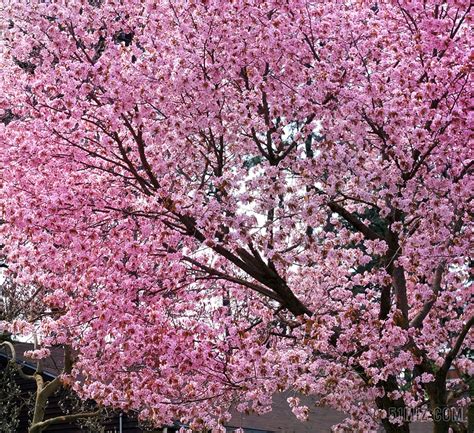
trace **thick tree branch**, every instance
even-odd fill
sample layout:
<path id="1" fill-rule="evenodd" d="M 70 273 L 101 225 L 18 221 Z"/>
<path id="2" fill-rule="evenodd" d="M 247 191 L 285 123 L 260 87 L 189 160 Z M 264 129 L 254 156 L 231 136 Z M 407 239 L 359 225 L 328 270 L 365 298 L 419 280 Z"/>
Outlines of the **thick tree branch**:
<path id="1" fill-rule="evenodd" d="M 410 327 L 416 328 L 420 328 L 424 320 L 431 310 L 436 300 L 441 287 L 442 276 L 444 271 L 446 262 L 442 261 L 438 266 L 435 271 L 435 273 L 432 288 L 433 293 L 429 301 L 425 303 L 420 311 L 410 323 Z"/>
<path id="2" fill-rule="evenodd" d="M 93 412 L 85 412 L 76 414 L 64 415 L 55 417 L 35 424 L 30 428 L 29 433 L 40 433 L 46 429 L 50 426 L 54 424 L 67 423 L 80 419 L 85 418 L 89 418 L 94 417 L 100 415 L 101 411 L 98 410 Z"/>
<path id="3" fill-rule="evenodd" d="M 145 144 L 142 133 L 142 129 L 143 128 L 139 127 L 136 132 L 132 125 L 125 115 L 121 115 L 122 118 L 125 124 L 125 125 L 132 135 L 137 145 L 139 153 L 140 160 L 146 173 L 147 173 L 149 179 L 154 188 L 159 188 L 159 183 L 146 157 L 145 150 Z"/>
<path id="4" fill-rule="evenodd" d="M 192 264 L 205 271 L 210 275 L 213 275 L 217 277 L 249 288 L 280 303 L 283 303 L 283 301 L 278 295 L 262 286 L 248 281 L 243 280 L 239 278 L 228 275 L 215 269 L 205 265 L 189 257 L 183 257 L 183 261 L 184 260 Z"/>
<path id="5" fill-rule="evenodd" d="M 404 267 L 395 263 L 402 253 L 402 252 L 399 242 L 398 235 L 390 230 L 388 230 L 386 235 L 389 248 L 386 257 L 386 267 L 392 278 L 392 284 L 394 291 L 396 301 L 396 305 L 402 314 L 400 325 L 405 328 L 408 327 L 408 308 L 407 287 Z"/>
<path id="6" fill-rule="evenodd" d="M 269 288 L 279 296 L 283 300 L 282 304 L 297 317 L 304 314 L 311 316 L 312 313 L 294 294 L 283 279 L 261 259 L 257 258 L 243 248 L 237 248 L 236 252 L 238 257 L 233 253 L 223 246 L 219 244 L 215 244 L 210 247 L 217 253 L 228 260 L 260 283 Z M 186 229 L 188 235 L 192 236 L 200 242 L 204 242 L 206 239 L 205 235 L 197 228 L 194 218 L 186 215 L 181 215 L 174 212 Z"/>
<path id="7" fill-rule="evenodd" d="M 334 202 L 329 202 L 328 205 L 331 210 L 339 215 L 352 225 L 356 229 L 362 233 L 367 239 L 372 240 L 384 240 L 384 238 L 373 230 L 364 224 L 354 215 L 338 204 Z"/>
<path id="8" fill-rule="evenodd" d="M 458 336 L 454 345 L 451 350 L 447 355 L 443 364 L 441 370 L 447 373 L 453 361 L 458 354 L 461 348 L 465 338 L 470 330 L 474 324 L 474 316 L 472 316 L 466 323 Z"/>

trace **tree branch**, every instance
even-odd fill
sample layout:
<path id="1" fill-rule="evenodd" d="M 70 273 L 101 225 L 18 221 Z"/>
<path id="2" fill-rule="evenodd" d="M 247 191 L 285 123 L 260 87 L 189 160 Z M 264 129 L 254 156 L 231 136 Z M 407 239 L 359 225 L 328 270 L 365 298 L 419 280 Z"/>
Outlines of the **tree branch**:
<path id="1" fill-rule="evenodd" d="M 64 415 L 55 417 L 38 423 L 31 427 L 29 433 L 40 433 L 50 426 L 54 424 L 64 423 L 68 423 L 75 420 L 83 418 L 88 418 L 100 415 L 100 410 L 93 412 L 85 412 L 77 414 Z"/>
<path id="2" fill-rule="evenodd" d="M 461 348 L 465 338 L 467 334 L 471 328 L 474 324 L 474 316 L 472 316 L 466 323 L 462 329 L 453 347 L 446 357 L 442 367 L 441 366 L 441 371 L 446 372 L 448 371 L 453 361 L 456 357 Z"/>
<path id="3" fill-rule="evenodd" d="M 373 230 L 364 224 L 355 216 L 344 208 L 335 202 L 331 202 L 327 204 L 331 210 L 339 215 L 343 218 L 364 235 L 367 239 L 372 240 L 384 240 L 384 238 Z"/>
<path id="4" fill-rule="evenodd" d="M 445 268 L 446 261 L 442 261 L 436 269 L 432 288 L 433 292 L 431 299 L 427 302 L 426 302 L 421 310 L 410 323 L 410 327 L 416 328 L 420 328 L 424 320 L 431 310 L 436 300 L 441 287 L 442 276 Z"/>
<path id="5" fill-rule="evenodd" d="M 210 274 L 222 279 L 233 282 L 237 284 L 245 286 L 252 289 L 257 292 L 266 296 L 280 303 L 283 303 L 283 300 L 276 294 L 262 286 L 223 273 L 215 269 L 201 263 L 189 257 L 186 256 L 182 259 L 196 266 Z"/>

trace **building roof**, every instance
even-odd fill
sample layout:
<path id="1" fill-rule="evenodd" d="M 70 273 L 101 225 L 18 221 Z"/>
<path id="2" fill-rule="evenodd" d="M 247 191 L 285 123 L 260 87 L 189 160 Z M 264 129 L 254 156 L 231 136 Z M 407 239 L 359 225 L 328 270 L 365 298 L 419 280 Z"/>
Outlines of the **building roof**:
<path id="1" fill-rule="evenodd" d="M 51 351 L 51 356 L 42 360 L 42 370 L 44 374 L 55 377 L 62 373 L 64 365 L 64 359 L 63 355 L 64 351 L 62 347 L 54 347 L 50 349 Z M 34 370 L 36 369 L 36 362 L 24 356 L 24 352 L 34 350 L 34 346 L 32 343 L 22 342 L 12 342 L 14 345 L 16 353 L 16 360 L 18 364 L 26 366 Z M 8 348 L 3 345 L 0 349 L 0 356 L 10 358 L 11 354 Z"/>

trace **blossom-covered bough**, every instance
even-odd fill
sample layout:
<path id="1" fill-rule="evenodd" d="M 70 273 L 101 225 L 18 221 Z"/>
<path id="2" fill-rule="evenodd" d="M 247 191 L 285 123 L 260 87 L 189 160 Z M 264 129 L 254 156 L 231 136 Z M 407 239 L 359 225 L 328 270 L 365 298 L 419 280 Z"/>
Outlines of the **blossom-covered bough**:
<path id="1" fill-rule="evenodd" d="M 77 354 L 72 374 L 64 378 L 83 395 L 163 424 L 178 420 L 196 429 L 224 424 L 231 403 L 241 410 L 268 411 L 273 393 L 288 389 L 318 397 L 320 403 L 345 411 L 350 417 L 342 424 L 350 431 L 375 431 L 380 422 L 387 432 L 409 432 L 409 413 L 431 412 L 436 433 L 458 427 L 450 416 L 436 416 L 450 405 L 470 406 L 464 391 L 473 368 L 468 349 L 472 342 L 473 306 L 468 256 L 472 240 L 472 152 L 468 136 L 473 118 L 469 113 L 472 59 L 472 12 L 468 1 L 238 1 L 125 1 L 30 2 L 2 5 L 1 106 L 3 110 L 0 138 L 2 233 L 10 267 L 19 283 L 42 286 L 42 299 L 54 313 L 41 321 L 43 345 L 68 344 Z M 294 397 L 289 402 L 298 417 L 304 418 L 308 410 Z M 457 380 L 447 381 L 448 370 L 455 369 Z"/>

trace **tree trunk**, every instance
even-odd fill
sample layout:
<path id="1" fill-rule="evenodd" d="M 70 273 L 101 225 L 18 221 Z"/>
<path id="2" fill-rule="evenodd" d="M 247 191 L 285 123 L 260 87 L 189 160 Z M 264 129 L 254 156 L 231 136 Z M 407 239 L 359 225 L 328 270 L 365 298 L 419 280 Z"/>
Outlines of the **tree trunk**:
<path id="1" fill-rule="evenodd" d="M 430 408 L 434 426 L 433 427 L 433 433 L 449 433 L 450 421 L 447 403 L 446 380 L 446 372 L 441 369 L 436 375 L 436 378 L 434 382 L 427 384 L 426 390 L 428 391 L 430 403 Z"/>
<path id="2" fill-rule="evenodd" d="M 470 432 L 474 432 L 474 377 L 471 376 L 468 383 L 469 383 L 469 397 L 471 398 L 471 402 L 469 405 L 467 415 L 467 431 Z"/>
<path id="3" fill-rule="evenodd" d="M 43 421 L 45 413 L 47 398 L 46 400 L 43 394 L 44 386 L 44 381 L 40 373 L 35 373 L 35 377 L 37 385 L 35 403 L 33 417 L 29 433 L 34 433 L 33 428 L 37 423 Z"/>
<path id="4" fill-rule="evenodd" d="M 450 422 L 448 414 L 446 411 L 447 407 L 440 406 L 435 408 L 433 412 L 433 422 L 434 424 L 433 429 L 433 433 L 449 433 Z"/>
<path id="5" fill-rule="evenodd" d="M 386 433 L 410 433 L 410 422 L 407 418 L 407 408 L 403 400 L 401 399 L 394 400 L 389 398 L 386 394 L 393 391 L 398 390 L 398 388 L 395 377 L 389 376 L 386 381 L 381 382 L 385 393 L 383 397 L 376 398 L 376 404 L 378 408 L 383 410 L 387 413 L 387 418 L 382 419 L 382 424 Z M 396 418 L 401 417 L 403 422 L 401 425 L 391 423 L 389 420 L 390 415 Z"/>
<path id="6" fill-rule="evenodd" d="M 46 409 L 48 402 L 48 398 L 52 396 L 61 386 L 61 382 L 58 376 L 50 382 L 45 383 L 40 373 L 35 373 L 36 383 L 37 381 L 37 386 L 35 404 L 33 418 L 28 433 L 40 433 L 47 427 L 43 425 Z"/>

